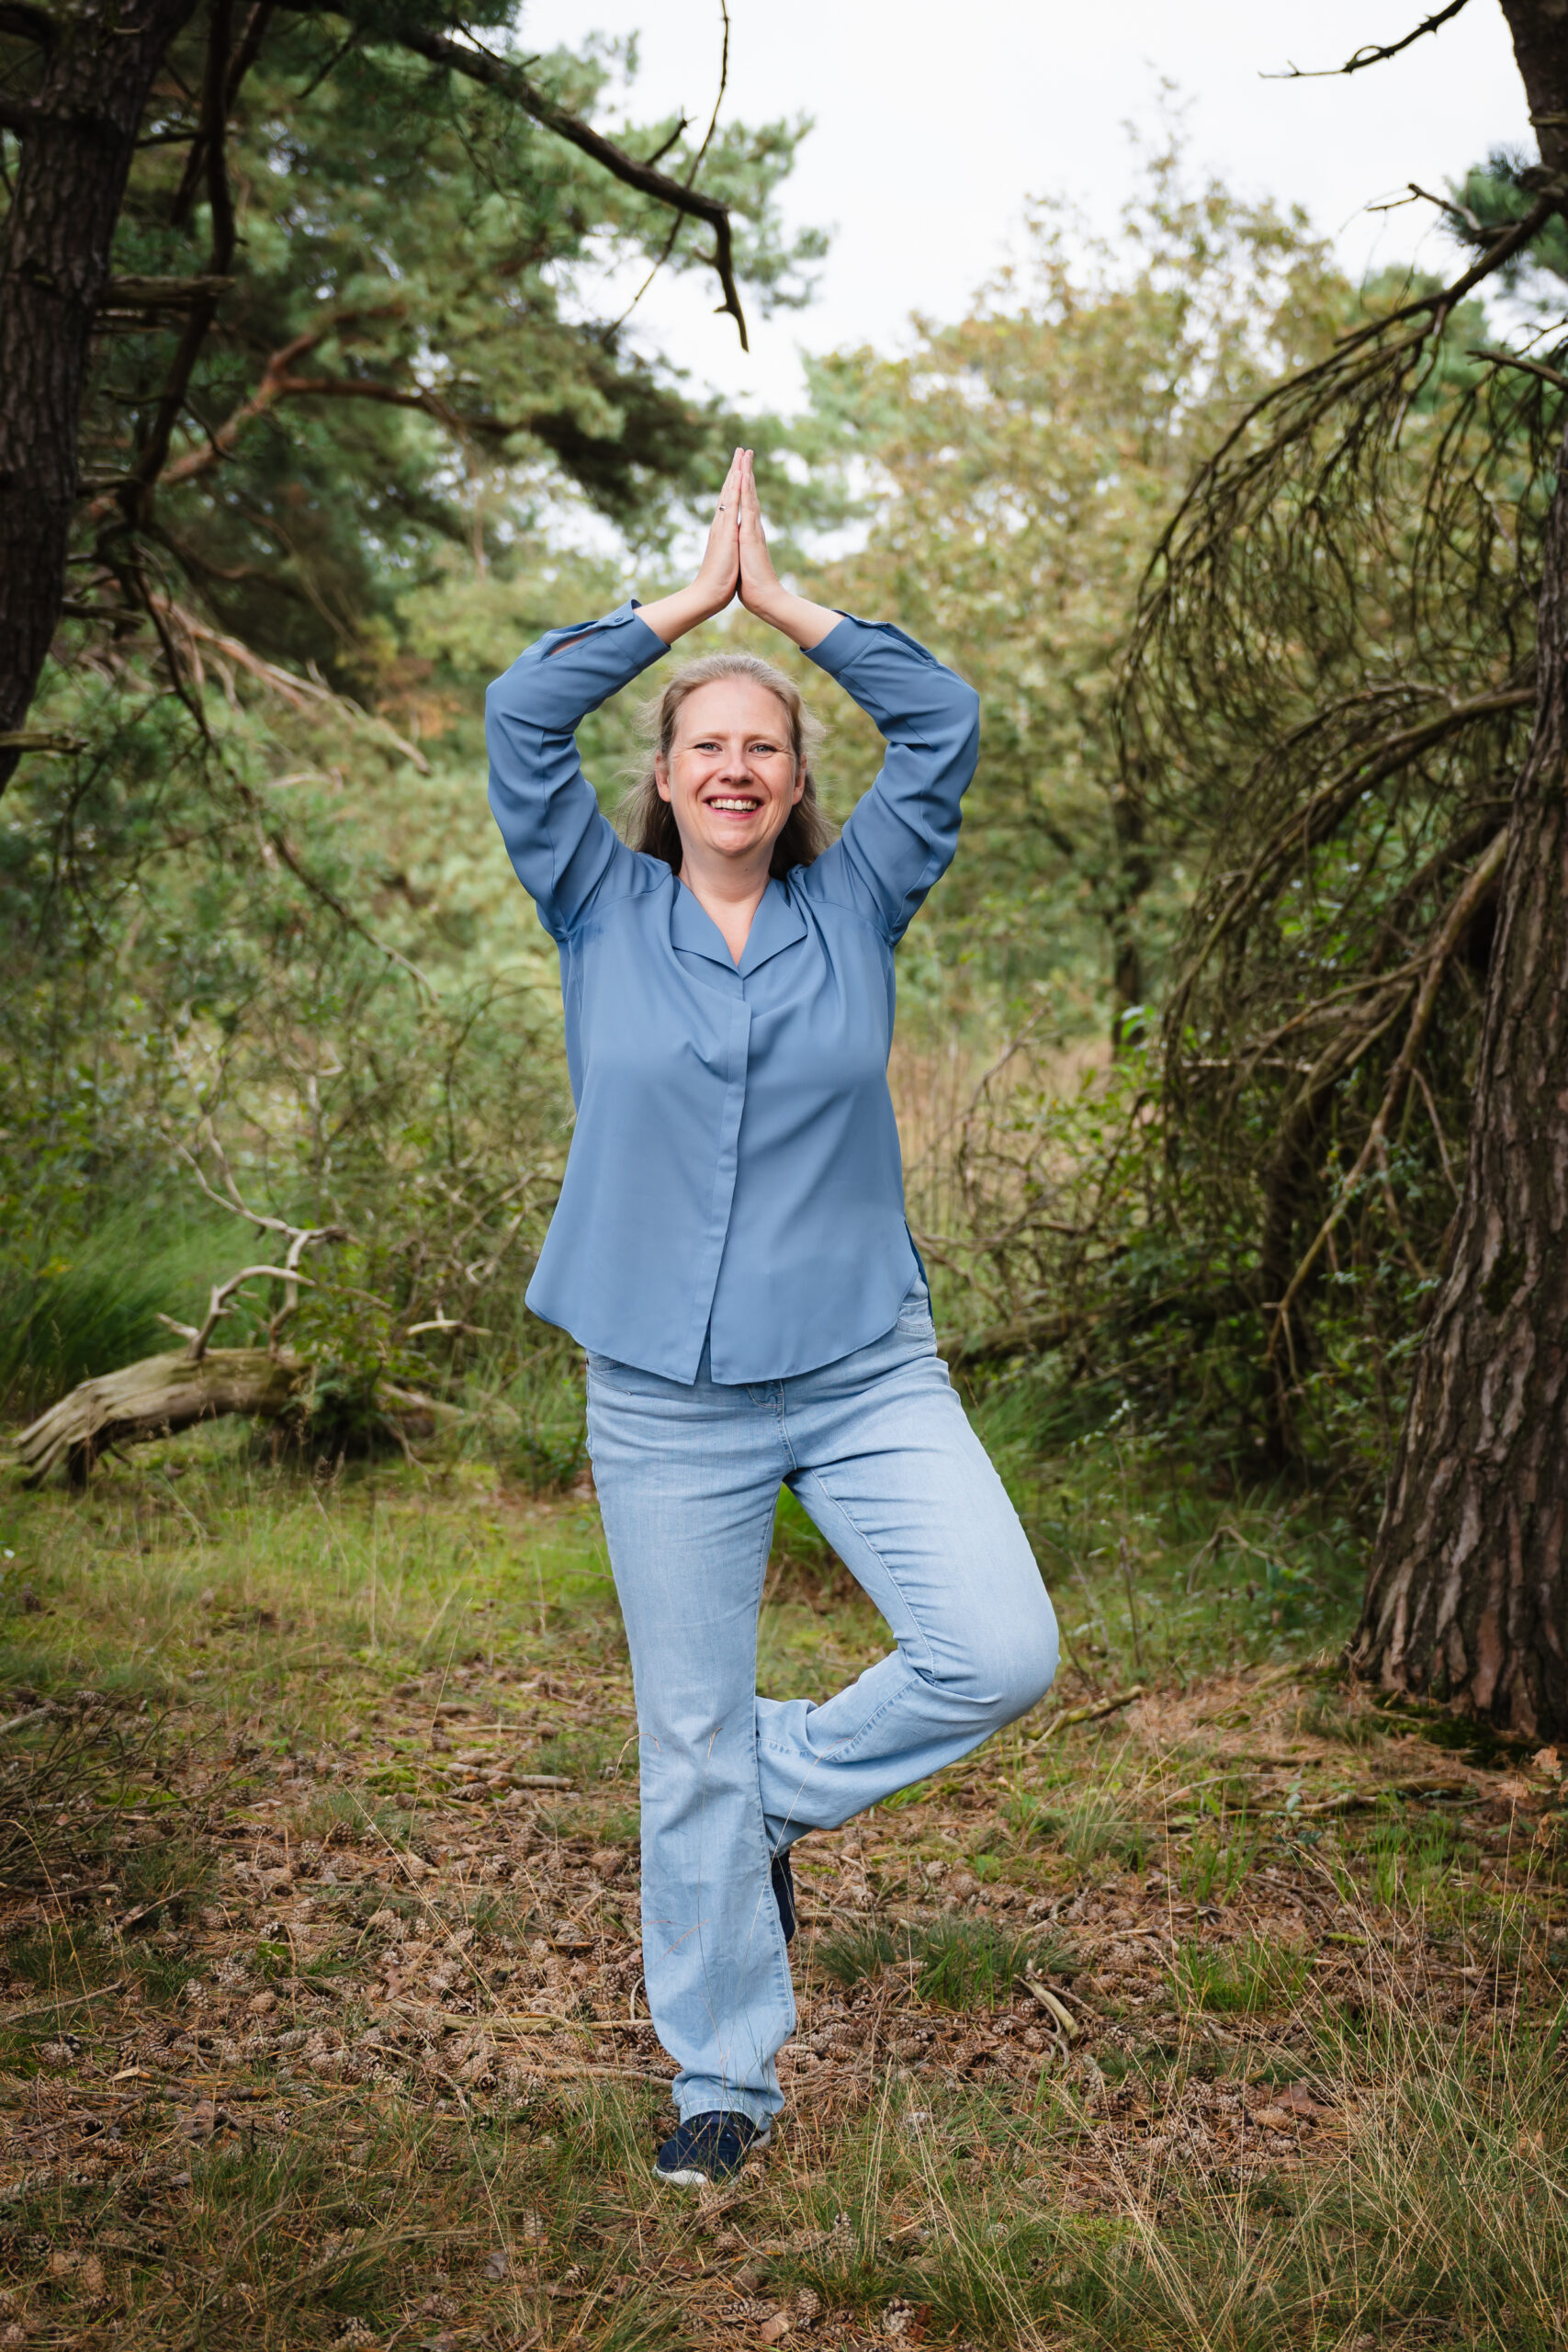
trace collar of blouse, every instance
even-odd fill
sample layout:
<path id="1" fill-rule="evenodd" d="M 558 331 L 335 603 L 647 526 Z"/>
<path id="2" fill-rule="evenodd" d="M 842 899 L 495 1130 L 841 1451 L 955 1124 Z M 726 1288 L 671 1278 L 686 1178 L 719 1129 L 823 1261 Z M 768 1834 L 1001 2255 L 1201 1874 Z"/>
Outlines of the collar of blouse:
<path id="1" fill-rule="evenodd" d="M 754 915 L 745 949 L 738 966 L 720 931 L 694 892 L 677 879 L 671 925 L 671 941 L 676 948 L 701 956 L 742 978 L 807 935 L 807 925 L 797 901 L 778 877 L 771 877 Z"/>

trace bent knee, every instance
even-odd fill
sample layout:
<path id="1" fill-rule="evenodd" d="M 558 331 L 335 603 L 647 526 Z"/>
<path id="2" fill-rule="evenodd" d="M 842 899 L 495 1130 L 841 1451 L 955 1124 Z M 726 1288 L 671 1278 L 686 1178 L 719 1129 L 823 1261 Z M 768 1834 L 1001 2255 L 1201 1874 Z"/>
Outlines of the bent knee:
<path id="1" fill-rule="evenodd" d="M 1049 1641 L 1043 1640 L 1011 1661 L 1009 1675 L 998 1695 L 997 1719 L 998 1724 L 1010 1723 L 1027 1713 L 1045 1697 L 1054 1683 L 1057 1668 L 1057 1649 L 1054 1634 Z"/>
<path id="2" fill-rule="evenodd" d="M 1031 1611 L 1027 1622 L 1006 1627 L 1006 1638 L 988 1643 L 970 1661 L 967 1680 L 971 1693 L 997 1728 L 1026 1713 L 1044 1697 L 1054 1684 L 1058 1664 L 1058 1635 L 1055 1612 L 1042 1588 L 1039 1610 Z"/>

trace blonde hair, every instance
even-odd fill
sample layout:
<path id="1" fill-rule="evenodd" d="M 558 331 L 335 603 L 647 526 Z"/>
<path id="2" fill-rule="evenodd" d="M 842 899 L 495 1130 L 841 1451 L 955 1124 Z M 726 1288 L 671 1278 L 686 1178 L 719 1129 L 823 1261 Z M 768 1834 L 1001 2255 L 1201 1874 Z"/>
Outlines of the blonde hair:
<path id="1" fill-rule="evenodd" d="M 743 678 L 763 688 L 778 700 L 786 717 L 791 752 L 796 772 L 804 775 L 804 788 L 773 846 L 770 873 L 781 878 L 793 868 L 811 864 L 834 839 L 834 830 L 818 807 L 811 760 L 825 729 L 807 708 L 798 689 L 784 672 L 755 654 L 718 653 L 687 662 L 670 678 L 659 697 L 642 714 L 646 752 L 620 812 L 622 829 L 632 849 L 661 859 L 678 875 L 682 862 L 682 847 L 672 807 L 659 792 L 655 760 L 670 758 L 680 710 L 692 693 L 724 678 Z"/>

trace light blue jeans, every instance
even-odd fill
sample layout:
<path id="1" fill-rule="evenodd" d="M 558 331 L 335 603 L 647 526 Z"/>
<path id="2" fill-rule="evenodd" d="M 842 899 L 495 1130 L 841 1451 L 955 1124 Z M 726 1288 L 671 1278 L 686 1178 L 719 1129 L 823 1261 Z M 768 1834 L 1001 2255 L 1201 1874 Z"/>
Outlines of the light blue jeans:
<path id="1" fill-rule="evenodd" d="M 928 1292 L 919 1282 L 884 1338 L 816 1372 L 743 1387 L 714 1385 L 704 1364 L 693 1387 L 590 1355 L 587 1422 L 595 1481 L 633 1666 L 640 1751 L 643 1959 L 649 2011 L 663 2045 L 680 2064 L 673 2093 L 682 2118 L 728 2109 L 764 2125 L 782 2105 L 774 2061 L 795 2024 L 789 1962 L 770 1881 L 771 1859 L 808 1829 L 831 1827 L 955 1759 L 1034 1704 L 1052 1684 L 1057 1661 L 1056 1621 L 1031 1549 L 1001 1482 L 971 1429 L 936 1350 Z M 759 1610 L 780 1483 L 788 1486 L 888 1623 L 897 1647 L 825 1703 L 758 1698 L 755 1685 Z"/>

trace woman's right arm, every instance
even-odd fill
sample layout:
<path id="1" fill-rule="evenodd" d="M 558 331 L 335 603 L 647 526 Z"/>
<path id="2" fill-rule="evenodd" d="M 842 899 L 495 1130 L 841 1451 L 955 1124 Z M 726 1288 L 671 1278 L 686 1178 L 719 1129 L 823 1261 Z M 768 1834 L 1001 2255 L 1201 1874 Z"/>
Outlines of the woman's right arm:
<path id="1" fill-rule="evenodd" d="M 552 631 L 525 651 L 486 693 L 486 732 L 490 761 L 490 802 L 518 877 L 534 899 L 546 928 L 559 942 L 573 929 L 611 873 L 631 856 L 604 815 L 581 766 L 574 731 L 587 715 L 660 656 L 676 638 L 726 606 L 733 596 L 739 571 L 736 486 L 741 453 L 737 452 L 721 493 L 701 567 L 692 584 L 639 610 L 632 601 L 598 621 Z"/>
<path id="2" fill-rule="evenodd" d="M 558 942 L 569 933 L 615 865 L 630 855 L 604 815 L 581 767 L 574 733 L 581 719 L 666 651 L 666 642 L 645 626 L 630 602 L 599 621 L 550 632 L 525 652 L 486 692 L 486 733 L 490 762 L 489 800 L 518 878 L 534 899 L 542 922 Z"/>

